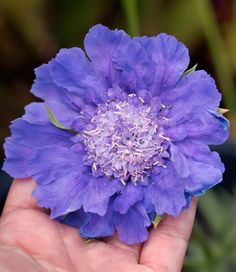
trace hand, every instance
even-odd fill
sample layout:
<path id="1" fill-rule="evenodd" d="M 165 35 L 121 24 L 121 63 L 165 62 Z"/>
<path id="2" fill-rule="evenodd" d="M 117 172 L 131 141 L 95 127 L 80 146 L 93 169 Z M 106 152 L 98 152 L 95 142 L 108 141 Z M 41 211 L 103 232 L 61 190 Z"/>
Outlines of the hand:
<path id="1" fill-rule="evenodd" d="M 149 239 L 142 245 L 129 246 L 119 241 L 117 236 L 105 239 L 102 241 L 93 241 L 89 243 L 85 243 L 85 239 L 80 237 L 76 229 L 59 223 L 48 218 L 48 211 L 37 206 L 35 199 L 30 195 L 35 185 L 32 180 L 17 180 L 14 181 L 9 193 L 0 222 L 0 254 L 1 272 L 10 271 L 22 271 L 27 272 L 50 271 L 96 272 L 94 271 L 113 272 L 173 272 L 181 271 L 185 254 L 192 228 L 196 207 L 196 199 L 193 200 L 189 209 L 184 211 L 176 218 L 168 216 L 158 225 L 157 229 L 151 229 Z"/>

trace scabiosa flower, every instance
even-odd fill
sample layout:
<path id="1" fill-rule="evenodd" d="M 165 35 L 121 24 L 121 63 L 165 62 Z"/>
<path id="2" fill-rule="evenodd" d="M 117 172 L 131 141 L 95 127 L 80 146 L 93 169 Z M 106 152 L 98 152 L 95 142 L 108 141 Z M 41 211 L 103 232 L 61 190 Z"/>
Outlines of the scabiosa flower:
<path id="1" fill-rule="evenodd" d="M 6 158 L 3 169 L 15 178 L 33 177 L 37 184 L 33 193 L 39 205 L 51 209 L 50 217 L 78 228 L 82 236 L 92 238 L 112 236 L 116 229 L 121 240 L 129 244 L 144 242 L 148 236 L 147 228 L 151 225 L 154 216 L 168 215 L 177 216 L 181 210 L 188 207 L 189 202 L 194 195 L 200 195 L 206 190 L 221 181 L 224 168 L 217 153 L 210 151 L 208 144 L 222 144 L 228 138 L 228 121 L 219 113 L 218 108 L 221 98 L 213 79 L 204 71 L 186 70 L 189 63 L 189 56 L 187 48 L 173 37 L 166 34 L 161 34 L 154 37 L 136 37 L 132 39 L 123 31 L 109 29 L 101 25 L 96 25 L 87 33 L 84 44 L 87 56 L 80 48 L 63 49 L 47 64 L 35 69 L 36 77 L 31 92 L 45 102 L 28 104 L 23 116 L 13 122 L 11 128 L 12 136 L 7 139 L 5 144 Z"/>

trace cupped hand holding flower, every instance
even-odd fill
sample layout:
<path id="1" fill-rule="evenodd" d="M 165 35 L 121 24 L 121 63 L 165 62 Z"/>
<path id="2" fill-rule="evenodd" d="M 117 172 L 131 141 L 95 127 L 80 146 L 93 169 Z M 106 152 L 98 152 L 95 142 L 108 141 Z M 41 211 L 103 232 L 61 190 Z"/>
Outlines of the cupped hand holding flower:
<path id="1" fill-rule="evenodd" d="M 80 237 L 76 229 L 72 227 L 62 224 L 48 218 L 47 211 L 38 207 L 31 193 L 36 184 L 31 180 L 16 180 L 13 184 L 6 203 L 3 214 L 0 220 L 0 256 L 1 272 L 23 271 L 26 272 L 42 272 L 46 271 L 55 272 L 98 272 L 96 271 L 108 272 L 177 272 L 181 270 L 186 249 L 192 226 L 196 205 L 196 199 L 193 199 L 189 209 L 184 211 L 176 218 L 168 216 L 158 225 L 157 229 L 151 229 L 149 240 L 143 244 L 129 245 L 119 241 L 118 237 L 107 238 L 102 241 L 97 240 L 87 243 L 85 239 Z"/>

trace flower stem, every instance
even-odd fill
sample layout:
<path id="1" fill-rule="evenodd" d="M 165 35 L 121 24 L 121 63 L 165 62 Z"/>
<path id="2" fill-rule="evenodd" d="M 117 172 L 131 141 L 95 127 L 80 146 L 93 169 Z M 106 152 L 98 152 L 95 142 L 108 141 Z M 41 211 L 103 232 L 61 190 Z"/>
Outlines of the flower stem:
<path id="1" fill-rule="evenodd" d="M 121 3 L 125 14 L 128 27 L 129 34 L 132 36 L 138 36 L 140 35 L 139 22 L 138 14 L 137 1 L 135 0 L 121 0 Z"/>

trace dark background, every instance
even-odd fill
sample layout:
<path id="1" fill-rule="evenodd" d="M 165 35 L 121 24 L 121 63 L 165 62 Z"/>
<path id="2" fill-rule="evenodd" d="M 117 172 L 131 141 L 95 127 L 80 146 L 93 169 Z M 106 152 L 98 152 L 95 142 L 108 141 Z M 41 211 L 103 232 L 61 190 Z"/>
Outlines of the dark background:
<path id="1" fill-rule="evenodd" d="M 222 107 L 229 108 L 230 112 L 225 115 L 231 120 L 231 137 L 227 143 L 217 148 L 226 166 L 226 170 L 223 182 L 204 196 L 199 202 L 198 217 L 196 221 L 186 261 L 184 271 L 198 271 L 225 272 L 236 271 L 236 191 L 235 187 L 236 173 L 235 165 L 236 161 L 236 149 L 235 145 L 236 127 L 236 101 L 235 86 L 236 64 L 236 1 L 231 0 L 217 0 L 213 1 L 203 0 L 148 0 L 122 0 L 102 0 L 98 1 L 88 0 L 0 0 L 0 147 L 4 142 L 4 138 L 10 135 L 9 128 L 10 121 L 22 115 L 26 104 L 36 100 L 29 92 L 34 78 L 34 68 L 49 60 L 55 56 L 59 48 L 76 46 L 83 47 L 83 39 L 89 28 L 97 23 L 101 23 L 111 28 L 122 28 L 132 35 L 155 35 L 162 32 L 174 35 L 180 40 L 185 43 L 190 50 L 191 60 L 191 65 L 198 63 L 198 69 L 205 69 L 215 78 L 223 97 Z M 3 205 L 11 180 L 5 173 L 0 172 L 0 205 Z M 0 153 L 0 165 L 3 161 L 4 155 L 2 147 Z"/>

